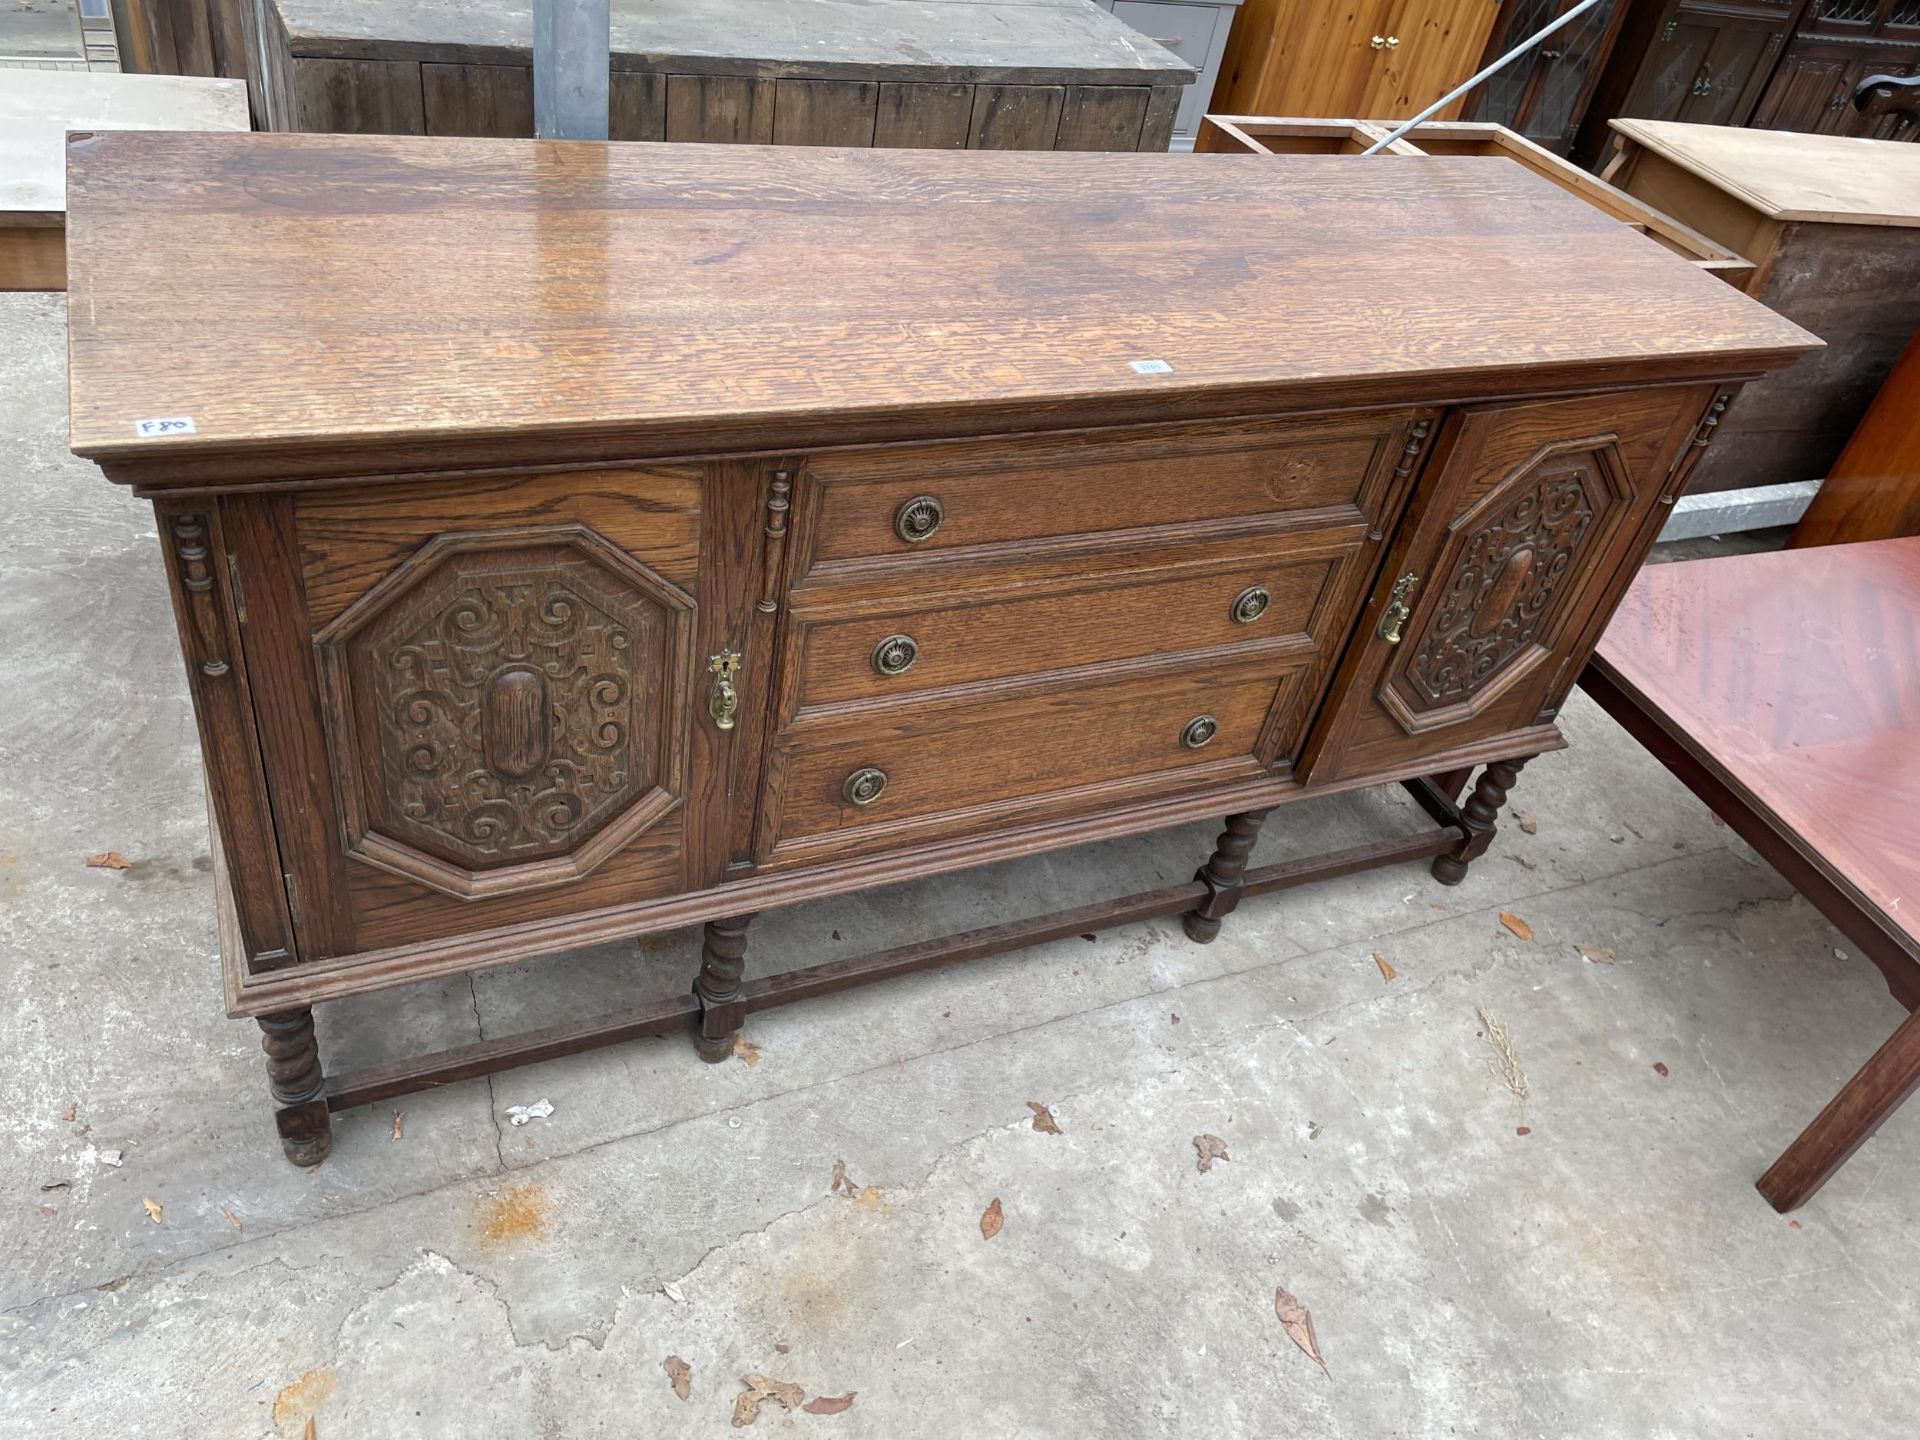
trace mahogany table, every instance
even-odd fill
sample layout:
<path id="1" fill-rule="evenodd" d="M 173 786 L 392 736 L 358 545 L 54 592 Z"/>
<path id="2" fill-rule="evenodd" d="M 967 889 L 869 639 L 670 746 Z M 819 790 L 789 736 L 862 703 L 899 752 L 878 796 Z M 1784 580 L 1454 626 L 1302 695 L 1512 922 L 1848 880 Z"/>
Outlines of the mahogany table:
<path id="1" fill-rule="evenodd" d="M 1583 688 L 1766 859 L 1881 969 L 1893 994 L 1911 1011 L 1920 1005 L 1920 939 L 1912 919 L 1920 903 L 1920 850 L 1912 818 L 1920 808 L 1920 537 L 1662 565 L 1643 571 L 1630 589 L 1581 680 Z M 1820 1187 L 1920 1083 L 1920 1014 L 1907 1019 L 1757 1183 L 1762 1194 L 1782 1213 L 1797 1208 Z"/>

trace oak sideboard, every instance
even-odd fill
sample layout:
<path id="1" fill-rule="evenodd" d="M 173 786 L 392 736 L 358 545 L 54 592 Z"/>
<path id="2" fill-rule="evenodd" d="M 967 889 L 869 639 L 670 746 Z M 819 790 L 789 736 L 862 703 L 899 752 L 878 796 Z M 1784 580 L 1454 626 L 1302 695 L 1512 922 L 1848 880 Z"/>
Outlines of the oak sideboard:
<path id="1" fill-rule="evenodd" d="M 315 136 L 74 135 L 69 143 L 72 446 L 153 501 L 208 771 L 228 1008 L 261 1024 L 281 1139 L 299 1164 L 325 1156 L 331 1111 L 587 1046 L 683 1028 L 720 1059 L 748 1013 L 869 980 L 1164 914 L 1205 942 L 1243 898 L 1318 877 L 1422 857 L 1449 883 L 1484 849 L 1519 765 L 1562 742 L 1553 719 L 1736 386 L 1818 344 L 1804 331 L 1520 166 L 1477 159 L 943 153 Z M 1218 847 L 1187 885 L 751 979 L 747 919 L 761 909 L 1208 817 L 1226 817 Z M 329 1077 L 315 1046 L 311 1007 L 326 1000 L 694 923 L 706 930 L 693 990 L 640 1008 Z M 1251 866 L 1265 816 L 1302 796 L 1403 781 L 1431 825 L 1323 857 Z"/>

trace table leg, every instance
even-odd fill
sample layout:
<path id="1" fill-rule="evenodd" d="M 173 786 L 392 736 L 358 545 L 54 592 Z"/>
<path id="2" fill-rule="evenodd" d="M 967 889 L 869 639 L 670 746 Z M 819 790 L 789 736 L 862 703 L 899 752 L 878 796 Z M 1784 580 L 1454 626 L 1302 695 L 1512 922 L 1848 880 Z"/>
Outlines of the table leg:
<path id="1" fill-rule="evenodd" d="M 1199 905 L 1182 916 L 1183 928 L 1190 939 L 1202 944 L 1211 942 L 1219 934 L 1224 917 L 1238 905 L 1243 876 L 1260 830 L 1269 812 L 1262 810 L 1228 816 L 1214 852 L 1206 863 L 1196 874 L 1195 879 L 1208 887 L 1208 897 Z"/>
<path id="2" fill-rule="evenodd" d="M 709 921 L 704 928 L 701 967 L 693 989 L 702 1006 L 695 1047 L 701 1059 L 710 1063 L 722 1062 L 731 1054 L 734 1039 L 747 1014 L 742 980 L 748 927 L 753 915 Z"/>
<path id="3" fill-rule="evenodd" d="M 302 1168 L 317 1165 L 328 1156 L 331 1144 L 330 1115 L 310 1007 L 258 1017 L 275 1106 L 275 1121 L 288 1160 Z"/>
<path id="4" fill-rule="evenodd" d="M 1430 868 L 1433 876 L 1443 884 L 1456 885 L 1465 879 L 1470 861 L 1485 853 L 1492 843 L 1500 810 L 1520 771 L 1531 757 L 1522 757 L 1514 760 L 1489 762 L 1480 773 L 1473 792 L 1461 808 L 1461 822 L 1467 836 L 1453 852 L 1435 857 Z"/>
<path id="5" fill-rule="evenodd" d="M 1756 1183 L 1761 1194 L 1779 1213 L 1787 1213 L 1811 1198 L 1826 1181 L 1920 1085 L 1920 1011 L 1903 1023 Z"/>

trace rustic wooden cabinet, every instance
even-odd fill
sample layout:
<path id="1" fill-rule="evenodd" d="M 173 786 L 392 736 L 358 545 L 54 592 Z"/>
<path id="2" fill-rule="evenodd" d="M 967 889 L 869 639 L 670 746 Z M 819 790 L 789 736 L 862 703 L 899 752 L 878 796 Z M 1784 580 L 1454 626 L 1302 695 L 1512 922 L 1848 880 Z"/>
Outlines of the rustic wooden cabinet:
<path id="1" fill-rule="evenodd" d="M 328 1111 L 582 1046 L 688 1026 L 716 1059 L 750 1011 L 881 977 L 1164 913 L 1206 941 L 1242 897 L 1372 865 L 1427 856 L 1450 882 L 1483 850 L 1520 761 L 1561 743 L 1552 718 L 1734 386 L 1815 344 L 1803 331 L 1518 166 L 1475 159 L 1340 163 L 1282 157 L 993 156 L 324 137 L 105 135 L 72 141 L 73 445 L 155 502 L 212 787 L 230 1009 L 261 1020 L 287 1153 L 309 1164 L 328 1148 Z M 748 981 L 746 917 L 763 908 L 1208 816 L 1229 816 L 1217 850 L 1188 885 Z M 623 1014 L 323 1078 L 310 1007 L 336 997 L 701 921 L 707 940 L 694 992 Z M 1411 785 L 1432 827 L 1315 859 L 1248 866 L 1264 814 L 1296 798 L 1398 779 Z M 1456 771 L 1488 761 L 1464 806 Z"/>

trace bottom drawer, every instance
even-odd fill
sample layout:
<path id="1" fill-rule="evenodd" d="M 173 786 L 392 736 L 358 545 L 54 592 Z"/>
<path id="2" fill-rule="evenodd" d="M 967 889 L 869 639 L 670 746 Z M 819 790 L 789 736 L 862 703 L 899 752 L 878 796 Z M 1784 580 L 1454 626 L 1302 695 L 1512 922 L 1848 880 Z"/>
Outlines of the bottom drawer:
<path id="1" fill-rule="evenodd" d="M 1275 757 L 1267 753 L 1297 698 L 1309 661 L 1268 656 L 1224 666 L 1216 659 L 1175 674 L 1093 683 L 891 723 L 869 716 L 857 738 L 788 743 L 775 754 L 762 829 L 762 859 L 776 863 L 816 860 L 1110 805 L 1119 798 L 1196 788 L 1266 772 Z"/>

